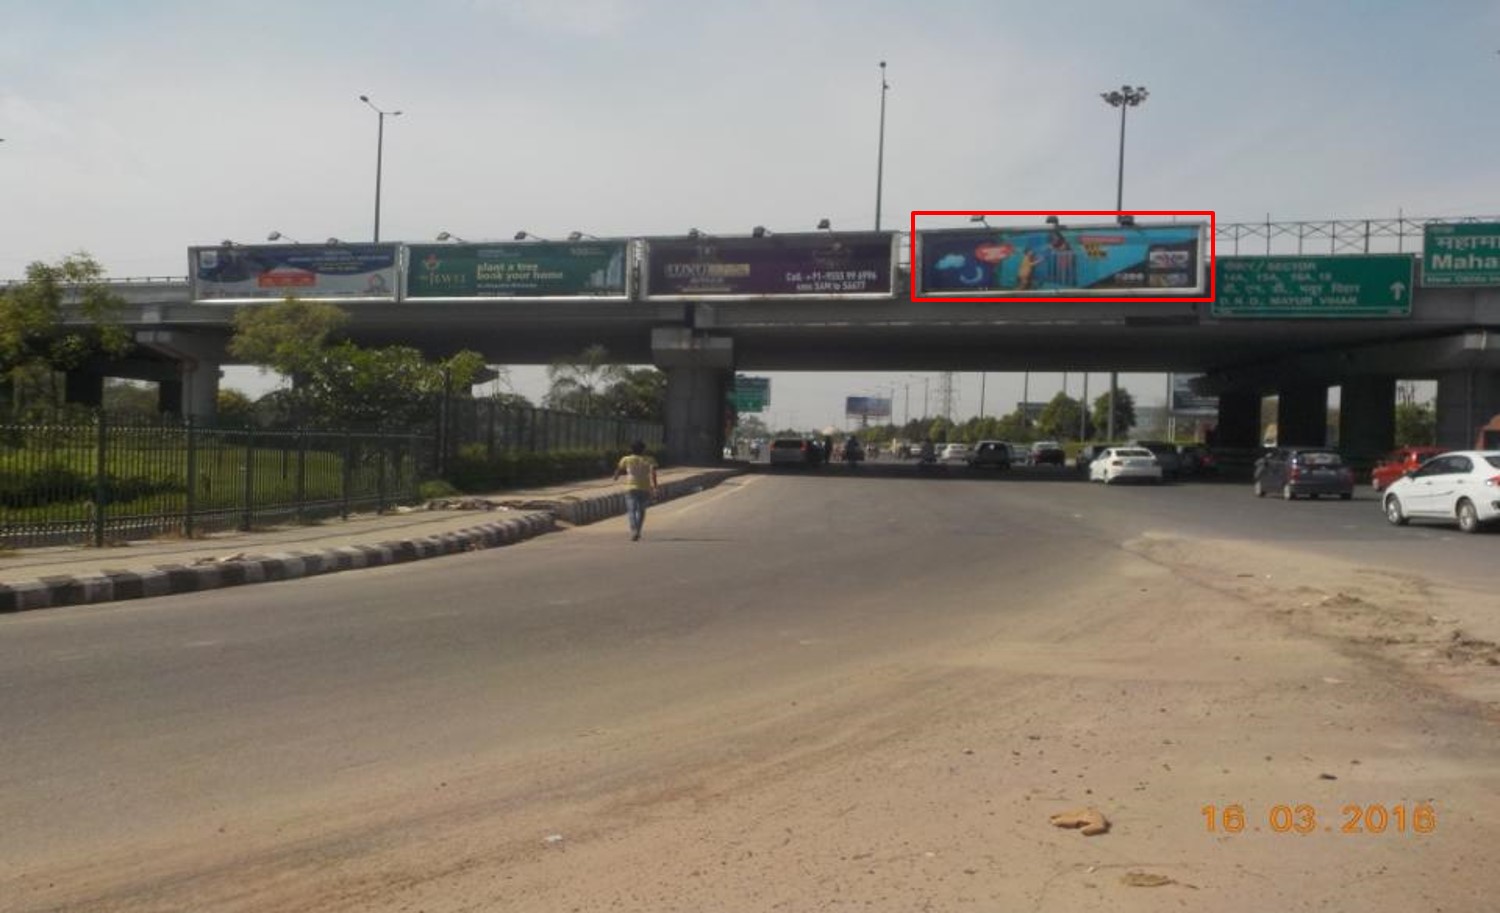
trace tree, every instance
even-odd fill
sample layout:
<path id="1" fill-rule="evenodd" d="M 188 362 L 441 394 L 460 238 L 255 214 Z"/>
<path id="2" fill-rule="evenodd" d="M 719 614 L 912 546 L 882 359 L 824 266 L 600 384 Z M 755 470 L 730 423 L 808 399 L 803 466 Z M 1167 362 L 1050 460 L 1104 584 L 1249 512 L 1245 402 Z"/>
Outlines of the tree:
<path id="1" fill-rule="evenodd" d="M 229 354 L 243 361 L 276 371 L 291 379 L 294 389 L 321 362 L 324 352 L 337 338 L 339 332 L 349 319 L 349 313 L 336 305 L 324 302 L 308 302 L 289 296 L 278 303 L 241 309 L 234 316 L 234 335 L 228 347 Z"/>
<path id="2" fill-rule="evenodd" d="M 256 404 L 245 394 L 237 390 L 221 389 L 217 393 L 216 413 L 219 424 L 229 426 L 249 426 L 255 424 Z"/>
<path id="3" fill-rule="evenodd" d="M 1135 401 L 1127 389 L 1121 387 L 1116 389 L 1114 416 L 1114 429 L 1116 438 L 1123 439 L 1136 424 Z M 1093 425 L 1101 433 L 1105 433 L 1109 427 L 1109 393 L 1105 392 L 1095 400 L 1092 412 Z"/>
<path id="4" fill-rule="evenodd" d="M 764 439 L 770 437 L 770 430 L 762 418 L 755 414 L 741 415 L 737 428 L 737 436 L 742 439 Z"/>
<path id="5" fill-rule="evenodd" d="M 51 265 L 39 261 L 28 264 L 25 281 L 0 291 L 0 371 L 19 388 L 49 390 L 48 402 L 58 401 L 55 372 L 80 367 L 91 355 L 122 356 L 132 348 L 134 338 L 119 322 L 124 302 L 104 281 L 104 269 L 86 253 L 80 252 Z M 64 304 L 72 304 L 84 322 L 65 322 Z"/>
<path id="6" fill-rule="evenodd" d="M 654 367 L 635 369 L 622 369 L 619 379 L 613 382 L 601 395 L 599 405 L 601 414 L 627 419 L 660 423 L 665 422 L 665 411 L 667 375 Z"/>
<path id="7" fill-rule="evenodd" d="M 102 409 L 112 417 L 149 421 L 159 418 L 157 385 L 130 380 L 107 378 L 104 383 L 102 402 Z"/>
<path id="8" fill-rule="evenodd" d="M 550 407 L 587 415 L 601 414 L 601 394 L 610 386 L 625 379 L 626 369 L 622 365 L 612 362 L 606 349 L 600 345 L 593 345 L 571 358 L 558 359 L 546 369 L 550 387 L 544 402 Z"/>
<path id="9" fill-rule="evenodd" d="M 484 366 L 482 355 L 466 350 L 441 361 L 428 361 L 420 350 L 405 345 L 365 349 L 345 340 L 326 349 L 308 371 L 303 400 L 319 417 L 344 426 L 404 428 L 423 424 L 431 418 L 433 397 L 470 386 Z"/>
<path id="10" fill-rule="evenodd" d="M 1059 392 L 1046 404 L 1038 418 L 1037 425 L 1039 431 L 1046 437 L 1058 440 L 1073 440 L 1079 438 L 1080 412 L 1083 407 L 1079 401 Z"/>
<path id="11" fill-rule="evenodd" d="M 350 315 L 335 305 L 288 298 L 275 304 L 242 310 L 235 316 L 235 335 L 229 346 L 230 355 L 285 375 L 291 382 L 291 388 L 261 398 L 255 409 L 267 423 L 303 425 L 311 420 L 369 427 L 407 427 L 431 420 L 433 398 L 471 387 L 485 366 L 482 355 L 466 350 L 442 360 L 429 361 L 420 350 L 406 346 L 366 348 L 336 337 Z"/>
<path id="12" fill-rule="evenodd" d="M 1398 446 L 1411 445 L 1433 445 L 1436 441 L 1436 422 L 1435 411 L 1431 403 L 1401 402 L 1395 406 L 1395 442 Z"/>

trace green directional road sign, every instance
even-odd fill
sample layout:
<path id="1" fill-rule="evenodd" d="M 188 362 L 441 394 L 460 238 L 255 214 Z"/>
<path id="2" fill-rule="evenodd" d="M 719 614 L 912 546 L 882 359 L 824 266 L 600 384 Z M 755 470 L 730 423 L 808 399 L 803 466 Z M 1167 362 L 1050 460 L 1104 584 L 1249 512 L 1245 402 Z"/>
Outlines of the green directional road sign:
<path id="1" fill-rule="evenodd" d="M 729 393 L 729 399 L 738 413 L 764 412 L 770 401 L 770 379 L 763 377 L 751 377 L 737 374 L 734 388 Z"/>
<path id="2" fill-rule="evenodd" d="M 1425 226 L 1424 235 L 1422 286 L 1427 287 L 1500 285 L 1500 223 L 1435 223 Z"/>
<path id="3" fill-rule="evenodd" d="M 1302 256 L 1232 257 L 1218 258 L 1216 266 L 1216 295 L 1210 311 L 1215 318 L 1385 318 L 1410 316 L 1414 257 L 1409 255 L 1345 255 L 1341 256 Z"/>

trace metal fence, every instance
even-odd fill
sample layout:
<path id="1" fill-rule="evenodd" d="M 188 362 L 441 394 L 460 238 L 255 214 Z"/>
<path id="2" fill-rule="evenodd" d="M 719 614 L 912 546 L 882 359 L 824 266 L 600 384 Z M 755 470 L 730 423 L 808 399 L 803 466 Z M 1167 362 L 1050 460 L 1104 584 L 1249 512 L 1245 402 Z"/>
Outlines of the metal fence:
<path id="1" fill-rule="evenodd" d="M 302 522 L 389 507 L 418 499 L 421 481 L 443 476 L 447 458 L 465 446 L 480 445 L 488 458 L 504 453 L 623 450 L 639 438 L 655 449 L 664 440 L 661 424 L 511 405 L 491 400 L 454 399 L 434 405 L 435 425 L 405 432 L 223 428 L 188 422 L 115 421 L 102 414 L 91 420 L 34 424 L 0 423 L 0 545 L 14 547 L 85 544 L 168 535 L 193 536 L 200 533 L 286 522 Z"/>
<path id="2" fill-rule="evenodd" d="M 12 547 L 92 543 L 175 534 L 191 537 L 196 533 L 235 528 L 246 530 L 265 523 L 348 515 L 351 511 L 374 510 L 417 498 L 419 481 L 430 475 L 431 435 L 424 433 L 370 433 L 327 431 L 271 431 L 201 427 L 191 423 L 113 423 L 103 416 L 88 424 L 0 425 L 0 543 Z"/>

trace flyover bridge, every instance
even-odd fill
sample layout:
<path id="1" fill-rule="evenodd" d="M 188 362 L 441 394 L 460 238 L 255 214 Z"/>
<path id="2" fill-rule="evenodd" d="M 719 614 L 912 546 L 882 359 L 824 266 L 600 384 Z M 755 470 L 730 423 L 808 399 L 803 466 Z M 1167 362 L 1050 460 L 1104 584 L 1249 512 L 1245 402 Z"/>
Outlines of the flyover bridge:
<path id="1" fill-rule="evenodd" d="M 675 279 L 645 261 L 652 253 L 629 247 L 628 271 L 634 276 L 593 295 L 351 296 L 349 334 L 360 344 L 408 343 L 436 355 L 470 347 L 499 364 L 544 364 L 600 343 L 622 362 L 659 365 L 668 375 L 668 447 L 681 462 L 718 460 L 726 389 L 736 370 L 1164 371 L 1205 374 L 1221 405 L 1216 440 L 1225 446 L 1257 445 L 1261 396 L 1279 393 L 1281 439 L 1301 443 L 1323 442 L 1328 386 L 1342 386 L 1341 445 L 1358 453 L 1376 454 L 1392 445 L 1396 379 L 1428 378 L 1438 383 L 1439 443 L 1454 447 L 1472 444 L 1476 428 L 1500 411 L 1500 268 L 1493 283 L 1437 285 L 1424 269 L 1423 239 L 1435 225 L 1459 225 L 1462 236 L 1500 240 L 1500 219 L 1406 219 L 1237 223 L 1215 225 L 1217 288 L 1201 300 L 1106 297 L 1062 301 L 1052 294 L 983 301 L 961 294 L 933 297 L 919 256 L 915 295 L 907 239 L 884 236 L 892 251 L 884 289 L 859 284 L 854 293 L 744 289 L 691 286 L 706 273 L 680 269 Z M 116 281 L 138 348 L 129 359 L 90 365 L 70 375 L 70 396 L 96 402 L 106 375 L 160 381 L 164 410 L 211 415 L 234 311 L 250 298 L 205 299 L 202 283 L 179 278 Z M 875 233 L 643 239 L 640 246 L 672 251 L 713 250 L 716 271 L 739 251 L 828 244 L 868 242 Z M 406 267 L 408 292 L 417 273 L 487 245 L 410 245 Z M 506 258 L 529 245 L 488 244 Z M 980 241 L 1003 229 L 960 229 Z M 265 299 L 300 290 L 288 287 L 254 293 Z M 1385 282 L 1390 268 L 1407 269 L 1405 281 Z"/>

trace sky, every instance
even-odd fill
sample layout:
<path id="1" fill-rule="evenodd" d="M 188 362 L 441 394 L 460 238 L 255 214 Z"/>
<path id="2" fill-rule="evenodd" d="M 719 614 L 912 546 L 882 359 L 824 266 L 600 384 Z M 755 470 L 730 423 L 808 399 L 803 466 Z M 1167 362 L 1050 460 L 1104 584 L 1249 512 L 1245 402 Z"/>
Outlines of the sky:
<path id="1" fill-rule="evenodd" d="M 262 242 L 272 229 L 302 241 L 367 239 L 372 231 L 377 117 L 357 96 L 403 114 L 384 120 L 381 239 L 425 242 L 444 230 L 470 240 L 509 238 L 519 229 L 554 238 L 578 230 L 605 236 L 811 229 L 824 217 L 837 229 L 874 227 L 881 59 L 889 64 L 881 227 L 902 227 L 911 209 L 1110 209 L 1115 193 L 1120 120 L 1098 95 L 1123 84 L 1147 86 L 1150 98 L 1129 114 L 1124 185 L 1126 209 L 1214 209 L 1222 221 L 1494 215 L 1500 176 L 1500 4 L 1475 0 L 1151 0 L 1042 3 L 1010 0 L 320 0 L 229 2 L 161 0 L 0 0 L 0 278 L 20 277 L 27 263 L 87 250 L 114 276 L 184 276 L 189 245 Z M 772 374 L 774 410 L 807 425 L 843 424 L 843 398 L 910 387 L 912 374 Z M 989 375 L 985 411 L 1005 412 L 1021 397 L 1021 375 Z M 978 412 L 980 376 L 958 376 L 958 413 Z M 514 368 L 511 386 L 535 398 L 546 388 L 540 368 Z M 1124 376 L 1143 404 L 1161 400 L 1161 377 Z M 275 380 L 235 367 L 225 385 L 260 393 Z M 1057 392 L 1061 374 L 1031 375 L 1032 400 Z"/>

